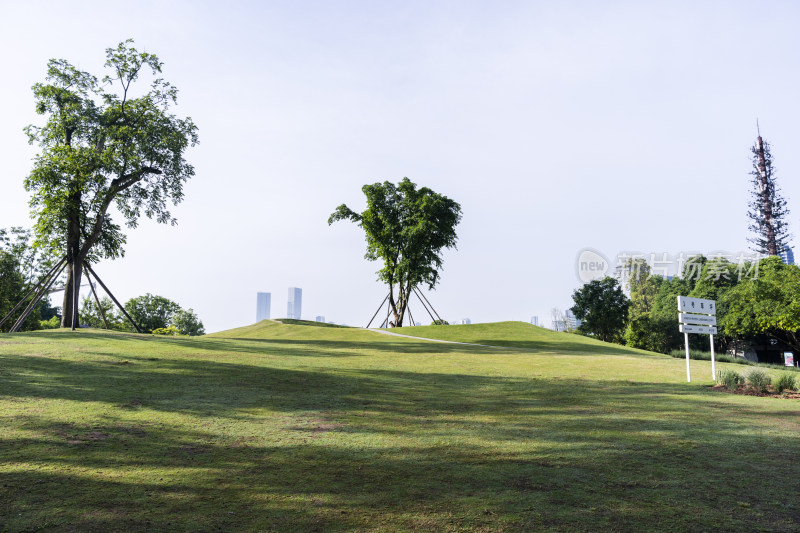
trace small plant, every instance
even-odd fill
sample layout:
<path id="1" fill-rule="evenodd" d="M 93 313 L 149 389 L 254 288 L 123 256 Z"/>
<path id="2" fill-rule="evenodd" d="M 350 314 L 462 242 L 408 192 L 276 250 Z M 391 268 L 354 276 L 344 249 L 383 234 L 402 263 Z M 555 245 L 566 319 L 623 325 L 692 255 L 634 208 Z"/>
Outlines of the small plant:
<path id="1" fill-rule="evenodd" d="M 170 326 L 166 328 L 158 328 L 152 331 L 153 336 L 154 335 L 179 336 L 180 331 L 174 326 Z"/>
<path id="2" fill-rule="evenodd" d="M 60 328 L 61 321 L 58 316 L 54 316 L 50 318 L 52 319 L 40 321 L 40 325 L 41 329 L 56 329 Z"/>
<path id="3" fill-rule="evenodd" d="M 763 393 L 767 392 L 771 381 L 770 375 L 764 371 L 759 369 L 753 369 L 747 376 L 747 381 L 748 385 L 757 391 Z"/>
<path id="4" fill-rule="evenodd" d="M 717 374 L 717 382 L 723 385 L 726 389 L 733 390 L 737 389 L 739 385 L 744 384 L 744 378 L 736 371 L 729 369 L 720 369 Z"/>
<path id="5" fill-rule="evenodd" d="M 795 383 L 795 379 L 793 375 L 789 373 L 783 372 L 778 375 L 778 376 L 773 385 L 774 390 L 778 393 L 782 393 L 786 390 L 797 390 L 800 386 L 800 380 L 798 380 L 797 386 Z"/>

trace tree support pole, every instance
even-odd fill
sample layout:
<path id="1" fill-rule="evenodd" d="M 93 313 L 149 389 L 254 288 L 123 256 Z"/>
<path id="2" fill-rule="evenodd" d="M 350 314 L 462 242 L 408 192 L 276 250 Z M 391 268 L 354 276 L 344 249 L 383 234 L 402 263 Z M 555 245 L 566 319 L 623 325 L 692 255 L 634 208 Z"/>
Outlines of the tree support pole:
<path id="1" fill-rule="evenodd" d="M 25 309 L 22 314 L 9 331 L 10 333 L 17 332 L 18 330 L 44 295 L 50 288 L 55 281 L 61 274 L 66 267 L 65 263 L 56 274 L 53 274 L 46 284 L 39 289 L 30 303 Z"/>
<path id="2" fill-rule="evenodd" d="M 28 292 L 0 322 L 0 328 L 14 314 L 31 295 L 40 288 L 41 285 L 47 282 L 52 274 L 66 261 L 66 255 L 28 291 Z"/>
<path id="3" fill-rule="evenodd" d="M 379 306 L 377 310 L 370 321 L 366 327 L 367 330 L 371 325 L 371 324 L 377 316 L 378 314 L 381 310 L 383 305 L 386 301 L 388 299 L 389 295 L 387 293 L 387 295 Z"/>
<path id="4" fill-rule="evenodd" d="M 440 322 L 443 322 L 441 318 L 433 307 L 427 299 L 416 286 L 415 288 L 414 288 L 417 293 L 417 295 L 421 297 L 421 300 L 424 299 L 433 311 L 437 318 Z"/>
<path id="5" fill-rule="evenodd" d="M 436 320 L 436 319 L 431 312 L 423 300 L 417 295 L 418 298 L 423 306 L 423 307 L 429 315 L 431 319 L 435 324 Z"/>
<path id="6" fill-rule="evenodd" d="M 413 315 L 411 312 L 409 302 L 408 304 L 408 300 L 406 304 L 406 309 L 409 315 L 409 317 L 411 321 L 411 326 L 415 326 L 416 325 L 414 319 L 413 320 Z"/>
<path id="7" fill-rule="evenodd" d="M 91 268 L 88 263 L 84 262 L 84 266 L 88 272 L 92 274 L 92 275 L 110 297 L 124 315 L 131 323 L 135 328 L 138 333 L 142 333 L 140 328 L 130 316 L 128 313 L 106 286 L 95 272 Z"/>
<path id="8" fill-rule="evenodd" d="M 86 273 L 87 280 L 91 289 L 93 295 L 97 304 L 99 312 L 105 325 L 105 329 L 110 329 L 105 313 L 102 307 L 94 286 L 93 284 L 88 269 Z"/>

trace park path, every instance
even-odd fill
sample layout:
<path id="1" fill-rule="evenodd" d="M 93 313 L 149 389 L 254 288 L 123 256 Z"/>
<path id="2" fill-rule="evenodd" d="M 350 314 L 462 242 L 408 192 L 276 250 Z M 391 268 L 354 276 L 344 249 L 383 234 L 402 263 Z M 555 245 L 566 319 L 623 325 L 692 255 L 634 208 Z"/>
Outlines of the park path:
<path id="1" fill-rule="evenodd" d="M 475 346 L 502 349 L 518 350 L 518 348 L 498 346 L 479 344 L 455 341 L 452 341 L 419 337 L 401 334 L 381 329 L 370 329 L 372 328 L 366 330 L 376 333 L 401 337 L 418 340 L 441 343 Z"/>

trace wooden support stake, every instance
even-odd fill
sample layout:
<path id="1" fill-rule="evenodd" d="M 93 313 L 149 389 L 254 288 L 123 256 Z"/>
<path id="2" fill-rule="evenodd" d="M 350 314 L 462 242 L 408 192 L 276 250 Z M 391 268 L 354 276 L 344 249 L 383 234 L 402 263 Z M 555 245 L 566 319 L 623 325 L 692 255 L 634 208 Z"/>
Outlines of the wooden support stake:
<path id="1" fill-rule="evenodd" d="M 59 268 L 66 260 L 66 256 L 65 256 L 29 290 L 27 294 L 22 298 L 0 322 L 0 328 L 14 314 L 33 293 L 39 289 L 40 285 L 44 284 L 48 280 L 55 270 Z"/>
<path id="2" fill-rule="evenodd" d="M 124 315 L 131 323 L 135 328 L 138 333 L 142 333 L 140 328 L 130 316 L 128 313 L 98 276 L 94 270 L 90 267 L 88 263 L 83 263 L 86 270 L 92 274 L 97 281 L 103 288 Z"/>
<path id="3" fill-rule="evenodd" d="M 86 270 L 86 276 L 93 295 L 97 304 L 99 312 L 104 323 L 106 329 L 110 329 L 105 313 L 102 307 L 94 286 L 93 284 L 88 270 Z"/>
<path id="4" fill-rule="evenodd" d="M 386 301 L 388 299 L 389 295 L 387 293 L 387 295 L 379 306 L 377 310 L 370 321 L 366 327 L 368 329 L 371 325 L 371 324 L 374 320 L 378 314 L 380 312 L 383 305 Z"/>
<path id="5" fill-rule="evenodd" d="M 43 296 L 44 296 L 55 281 L 61 274 L 66 267 L 65 263 L 58 272 L 59 273 L 53 275 L 48 281 L 46 285 L 43 285 L 35 295 L 33 299 L 23 312 L 23 313 L 14 324 L 10 330 L 10 332 L 17 332 L 35 307 L 40 301 Z"/>

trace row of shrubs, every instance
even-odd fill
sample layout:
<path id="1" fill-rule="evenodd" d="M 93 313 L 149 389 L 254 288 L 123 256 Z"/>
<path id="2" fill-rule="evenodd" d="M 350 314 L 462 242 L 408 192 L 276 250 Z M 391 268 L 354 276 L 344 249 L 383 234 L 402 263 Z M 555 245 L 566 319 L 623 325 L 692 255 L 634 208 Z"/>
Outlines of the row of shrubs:
<path id="1" fill-rule="evenodd" d="M 726 389 L 735 390 L 741 385 L 745 385 L 759 392 L 764 393 L 768 392 L 771 384 L 774 392 L 778 393 L 782 393 L 787 390 L 800 391 L 800 376 L 796 377 L 790 373 L 786 372 L 780 373 L 774 382 L 769 374 L 763 370 L 757 369 L 753 369 L 745 377 L 734 370 L 730 369 L 723 369 L 718 371 L 717 382 L 723 385 Z"/>

